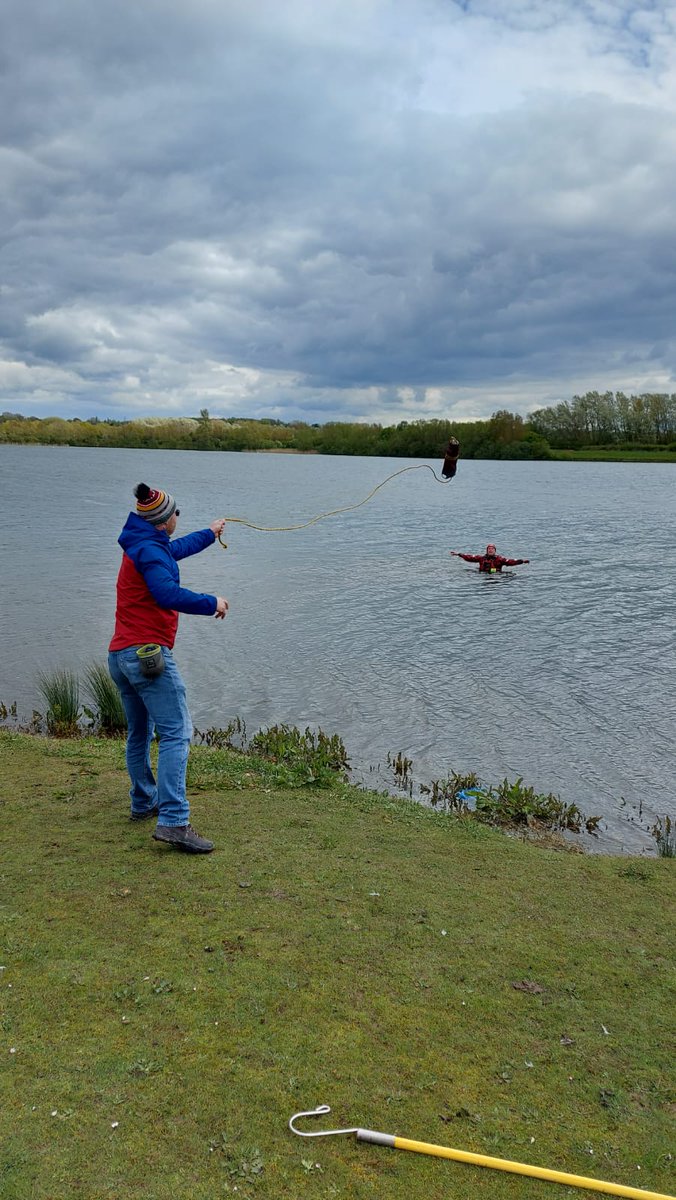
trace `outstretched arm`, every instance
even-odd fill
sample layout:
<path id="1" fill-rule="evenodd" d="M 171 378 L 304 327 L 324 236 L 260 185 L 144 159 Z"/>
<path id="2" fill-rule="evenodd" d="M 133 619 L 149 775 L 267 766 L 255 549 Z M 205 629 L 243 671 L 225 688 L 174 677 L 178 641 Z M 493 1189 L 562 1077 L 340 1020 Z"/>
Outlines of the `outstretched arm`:
<path id="1" fill-rule="evenodd" d="M 159 556 L 147 557 L 141 554 L 135 564 L 142 575 L 151 594 L 161 608 L 199 615 L 218 615 L 219 597 L 209 594 L 194 592 L 181 586 L 172 575 L 169 564 Z"/>
<path id="2" fill-rule="evenodd" d="M 528 564 L 530 560 L 526 559 L 508 559 L 503 559 L 504 565 L 510 566 Z"/>
<path id="3" fill-rule="evenodd" d="M 481 555 L 475 555 L 467 554 L 460 552 L 452 551 L 450 555 L 459 557 L 466 561 L 471 562 L 481 562 Z"/>
<path id="4" fill-rule="evenodd" d="M 177 561 L 200 552 L 204 549 L 213 544 L 217 537 L 222 531 L 226 523 L 225 519 L 217 519 L 206 529 L 200 530 L 170 542 L 170 551 L 173 558 Z"/>
<path id="5" fill-rule="evenodd" d="M 169 545 L 169 550 L 173 558 L 177 561 L 196 554 L 215 543 L 215 537 L 211 529 L 207 528 L 186 535 L 171 541 Z"/>

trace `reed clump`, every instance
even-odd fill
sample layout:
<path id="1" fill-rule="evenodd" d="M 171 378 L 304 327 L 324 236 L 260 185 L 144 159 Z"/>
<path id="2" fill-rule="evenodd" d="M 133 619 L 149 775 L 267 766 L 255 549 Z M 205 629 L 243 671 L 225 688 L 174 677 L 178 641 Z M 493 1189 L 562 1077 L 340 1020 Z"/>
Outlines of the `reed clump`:
<path id="1" fill-rule="evenodd" d="M 651 833 L 657 845 L 658 856 L 664 858 L 672 858 L 676 857 L 676 828 L 667 814 L 663 818 L 659 816 L 651 831 Z"/>
<path id="2" fill-rule="evenodd" d="M 104 663 L 92 662 L 87 669 L 85 677 L 87 692 L 93 703 L 94 709 L 84 709 L 85 713 L 98 727 L 99 731 L 109 736 L 118 736 L 124 733 L 127 727 L 126 717 L 119 691 Z"/>
<path id="3" fill-rule="evenodd" d="M 80 701 L 80 688 L 78 676 L 75 672 L 65 669 L 61 669 L 42 673 L 38 676 L 38 686 L 47 706 L 45 717 L 48 734 L 57 737 L 69 737 L 77 733 L 81 714 Z"/>

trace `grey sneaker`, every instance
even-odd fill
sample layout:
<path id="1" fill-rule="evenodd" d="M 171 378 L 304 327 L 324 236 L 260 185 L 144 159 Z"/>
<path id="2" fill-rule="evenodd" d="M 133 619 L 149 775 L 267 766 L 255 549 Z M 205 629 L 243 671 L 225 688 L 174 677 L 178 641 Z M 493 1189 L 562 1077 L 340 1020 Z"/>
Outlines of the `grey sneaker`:
<path id="1" fill-rule="evenodd" d="M 193 828 L 191 824 L 180 826 L 169 826 L 158 824 L 152 836 L 155 840 L 166 842 L 183 851 L 194 853 L 208 853 L 214 849 L 214 843 L 200 836 Z"/>
<path id="2" fill-rule="evenodd" d="M 154 807 L 142 812 L 137 812 L 131 811 L 129 819 L 132 821 L 142 821 L 159 815 L 159 808 L 155 805 Z"/>

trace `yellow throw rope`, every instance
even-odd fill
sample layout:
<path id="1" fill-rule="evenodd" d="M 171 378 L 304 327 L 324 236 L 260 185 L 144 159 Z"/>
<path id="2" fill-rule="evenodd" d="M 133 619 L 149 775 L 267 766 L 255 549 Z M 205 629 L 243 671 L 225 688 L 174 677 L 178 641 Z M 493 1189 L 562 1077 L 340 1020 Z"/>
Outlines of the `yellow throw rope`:
<path id="1" fill-rule="evenodd" d="M 328 517 L 357 509 L 366 503 L 389 481 L 406 472 L 422 469 L 428 469 L 439 483 L 448 483 L 447 479 L 440 478 L 429 464 L 425 463 L 406 467 L 396 471 L 390 475 L 380 483 L 362 500 L 357 503 L 321 513 L 307 521 L 300 524 L 275 527 L 269 526 L 260 526 L 242 518 L 229 517 L 225 520 L 229 523 L 238 523 L 255 530 L 267 532 L 292 531 L 306 528 Z M 223 549 L 227 549 L 227 543 L 224 542 L 219 533 L 218 540 Z"/>

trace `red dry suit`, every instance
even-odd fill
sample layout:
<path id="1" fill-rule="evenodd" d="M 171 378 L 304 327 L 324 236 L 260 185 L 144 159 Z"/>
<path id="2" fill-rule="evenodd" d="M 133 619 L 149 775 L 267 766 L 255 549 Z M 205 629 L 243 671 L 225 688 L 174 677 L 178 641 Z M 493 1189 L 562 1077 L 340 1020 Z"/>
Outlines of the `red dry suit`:
<path id="1" fill-rule="evenodd" d="M 492 573 L 501 572 L 504 566 L 511 566 L 520 565 L 525 563 L 529 560 L 507 558 L 500 555 L 474 555 L 459 553 L 456 555 L 469 562 L 475 562 L 479 563 L 479 571 L 485 573 Z"/>

